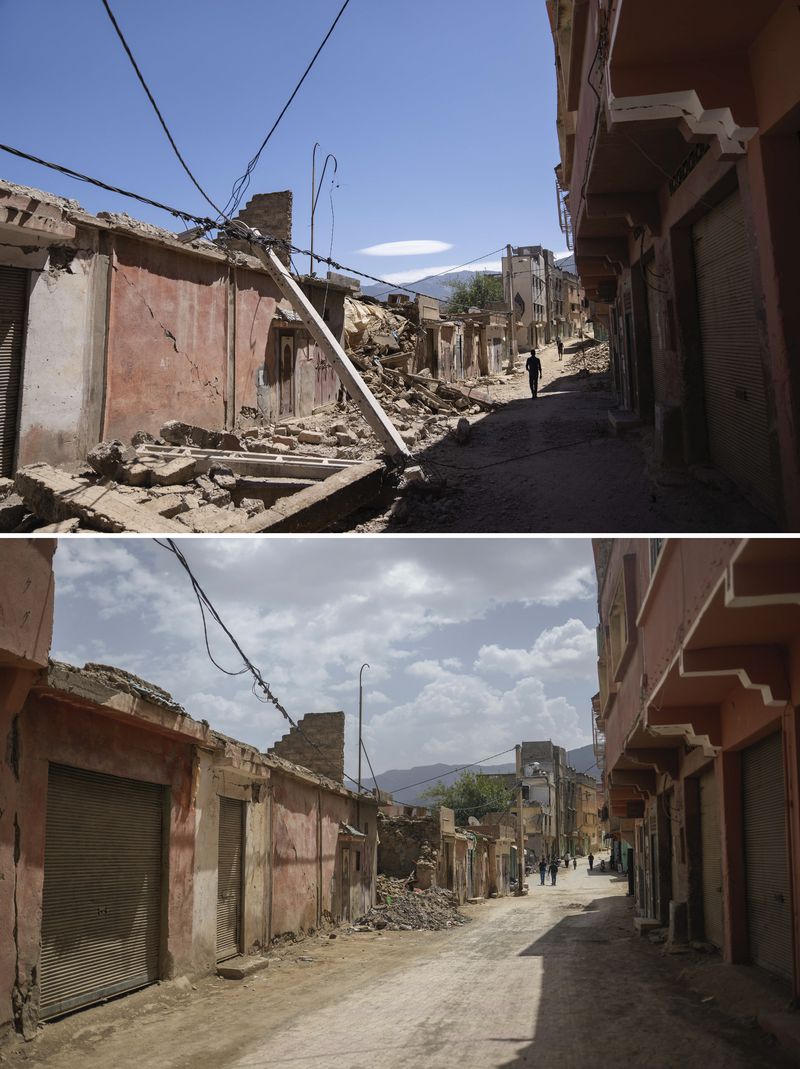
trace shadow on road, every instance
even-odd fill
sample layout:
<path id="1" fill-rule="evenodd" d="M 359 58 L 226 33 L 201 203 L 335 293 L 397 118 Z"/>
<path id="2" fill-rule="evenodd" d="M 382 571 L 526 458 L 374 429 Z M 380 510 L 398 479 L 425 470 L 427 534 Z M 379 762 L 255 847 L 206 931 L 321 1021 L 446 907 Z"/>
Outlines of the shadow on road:
<path id="1" fill-rule="evenodd" d="M 546 379 L 536 400 L 527 395 L 527 379 L 516 377 L 521 395 L 473 422 L 468 442 L 460 446 L 452 435 L 415 451 L 415 458 L 433 478 L 433 485 L 415 484 L 397 508 L 372 529 L 394 532 L 584 532 L 689 531 L 709 533 L 737 530 L 774 530 L 776 525 L 737 494 L 701 484 L 687 475 L 662 483 L 647 470 L 646 453 L 632 438 L 612 435 L 607 416 L 613 401 L 607 374 L 573 369 L 575 361 L 565 358 L 563 366 L 548 359 Z"/>

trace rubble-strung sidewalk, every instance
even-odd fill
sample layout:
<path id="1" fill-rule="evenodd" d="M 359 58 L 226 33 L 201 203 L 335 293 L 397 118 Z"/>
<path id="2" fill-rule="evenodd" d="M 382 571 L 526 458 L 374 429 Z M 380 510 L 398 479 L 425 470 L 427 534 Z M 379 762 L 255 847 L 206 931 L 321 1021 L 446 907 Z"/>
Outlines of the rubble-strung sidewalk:
<path id="1" fill-rule="evenodd" d="M 367 914 L 356 921 L 355 930 L 389 930 L 393 931 L 430 930 L 442 930 L 467 924 L 468 918 L 459 911 L 457 896 L 447 888 L 432 886 L 426 889 L 409 890 L 407 881 L 379 874 L 376 883 L 378 902 Z"/>

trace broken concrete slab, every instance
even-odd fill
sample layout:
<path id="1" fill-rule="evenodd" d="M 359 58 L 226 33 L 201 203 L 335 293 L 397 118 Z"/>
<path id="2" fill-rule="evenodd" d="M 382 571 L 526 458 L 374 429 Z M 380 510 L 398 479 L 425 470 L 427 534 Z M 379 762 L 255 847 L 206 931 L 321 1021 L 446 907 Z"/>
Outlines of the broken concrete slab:
<path id="1" fill-rule="evenodd" d="M 347 516 L 356 509 L 376 502 L 390 483 L 385 465 L 381 460 L 361 463 L 347 470 L 336 473 L 321 482 L 279 501 L 265 512 L 248 520 L 244 528 L 248 533 L 273 532 L 320 532 L 332 523 Z"/>
<path id="2" fill-rule="evenodd" d="M 81 529 L 79 520 L 74 517 L 70 519 L 61 521 L 36 528 L 36 534 L 54 534 L 75 533 Z"/>
<path id="3" fill-rule="evenodd" d="M 144 507 L 148 508 L 160 515 L 170 518 L 174 517 L 189 510 L 190 506 L 185 499 L 187 495 L 183 495 L 176 493 L 165 495 L 161 495 L 146 502 Z"/>
<path id="4" fill-rule="evenodd" d="M 241 505 L 244 499 L 256 499 L 262 501 L 267 508 L 281 498 L 297 492 L 315 484 L 315 480 L 305 479 L 279 478 L 251 476 L 243 476 L 238 479 L 237 488 L 233 495 L 235 505 Z"/>
<path id="5" fill-rule="evenodd" d="M 22 467 L 16 474 L 15 485 L 30 511 L 45 521 L 54 522 L 78 518 L 84 526 L 100 531 L 118 533 L 185 532 L 185 528 L 172 520 L 163 517 L 155 524 L 152 511 L 111 487 L 95 484 L 44 463 Z"/>
<path id="6" fill-rule="evenodd" d="M 269 959 L 263 957 L 249 956 L 239 956 L 218 964 L 216 969 L 217 975 L 225 979 L 240 980 L 265 969 L 269 966 Z"/>
<path id="7" fill-rule="evenodd" d="M 166 459 L 156 462 L 149 462 L 146 466 L 150 468 L 152 484 L 160 486 L 169 486 L 185 484 L 193 479 L 196 471 L 196 463 L 193 457 L 180 456 L 173 459 Z"/>
<path id="8" fill-rule="evenodd" d="M 196 533 L 205 533 L 212 534 L 242 531 L 247 530 L 246 523 L 248 519 L 246 513 L 232 509 L 221 508 L 211 505 L 205 505 L 198 508 L 188 510 L 178 515 L 177 522 L 182 525 L 184 534 L 187 528 Z"/>
<path id="9" fill-rule="evenodd" d="M 325 436 L 322 432 L 307 430 L 301 430 L 298 436 L 298 441 L 303 444 L 321 444 L 324 440 Z"/>
<path id="10" fill-rule="evenodd" d="M 115 477 L 117 481 L 130 486 L 147 486 L 150 482 L 152 473 L 150 467 L 138 461 L 124 463 L 118 470 Z"/>
<path id="11" fill-rule="evenodd" d="M 237 476 L 244 475 L 325 479 L 328 475 L 352 466 L 353 462 L 323 457 L 295 454 L 289 456 L 252 454 L 244 451 L 237 452 L 189 447 L 185 453 L 196 461 L 196 471 L 198 475 L 206 473 L 215 464 L 222 463 Z M 166 446 L 146 445 L 139 450 L 140 459 L 147 463 L 154 459 L 177 455 L 174 448 Z"/>
<path id="12" fill-rule="evenodd" d="M 5 500 L 14 490 L 14 479 L 2 477 L 0 480 L 0 501 Z"/>
<path id="13" fill-rule="evenodd" d="M 87 462 L 96 473 L 105 478 L 116 478 L 118 473 L 126 458 L 126 448 L 123 442 L 119 440 L 111 440 L 98 443 L 87 455 Z"/>

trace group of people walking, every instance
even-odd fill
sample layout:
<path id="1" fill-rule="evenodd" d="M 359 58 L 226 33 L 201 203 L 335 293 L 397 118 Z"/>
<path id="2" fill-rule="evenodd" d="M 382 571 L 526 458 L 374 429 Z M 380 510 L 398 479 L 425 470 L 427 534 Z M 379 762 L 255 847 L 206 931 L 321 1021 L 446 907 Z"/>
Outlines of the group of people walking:
<path id="1" fill-rule="evenodd" d="M 577 868 L 577 857 L 566 854 L 562 859 L 555 855 L 547 857 L 543 856 L 538 863 L 538 867 L 540 878 L 540 885 L 545 885 L 546 875 L 550 874 L 550 886 L 556 885 L 558 873 L 563 859 L 565 869 L 569 869 L 571 862 L 573 870 Z M 594 854 L 590 852 L 587 856 L 588 866 L 591 871 L 595 861 Z"/>

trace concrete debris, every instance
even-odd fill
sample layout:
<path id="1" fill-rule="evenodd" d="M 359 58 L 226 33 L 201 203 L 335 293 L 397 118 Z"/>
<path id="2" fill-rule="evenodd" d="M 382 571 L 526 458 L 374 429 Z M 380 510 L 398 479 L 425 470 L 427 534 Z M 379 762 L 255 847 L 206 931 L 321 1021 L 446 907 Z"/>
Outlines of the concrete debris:
<path id="1" fill-rule="evenodd" d="M 96 473 L 103 477 L 115 479 L 126 458 L 126 448 L 123 442 L 116 440 L 101 442 L 87 453 L 87 460 L 89 464 Z"/>
<path id="2" fill-rule="evenodd" d="M 22 521 L 27 511 L 28 511 L 21 496 L 14 493 L 9 494 L 0 501 L 0 533 L 8 533 L 14 531 Z"/>
<path id="3" fill-rule="evenodd" d="M 406 881 L 379 874 L 376 884 L 379 903 L 356 921 L 354 926 L 356 930 L 441 930 L 463 925 L 469 919 L 459 911 L 457 897 L 451 890 L 434 885 L 423 890 L 409 890 Z"/>
<path id="4" fill-rule="evenodd" d="M 40 520 L 39 526 L 76 518 L 88 529 L 113 533 L 153 533 L 153 512 L 128 496 L 133 490 L 123 493 L 123 488 L 117 488 L 76 476 L 42 463 L 24 467 L 17 472 L 15 479 L 16 490 L 23 500 L 28 511 Z M 162 517 L 158 525 L 158 531 L 176 533 L 184 529 L 172 520 Z"/>

